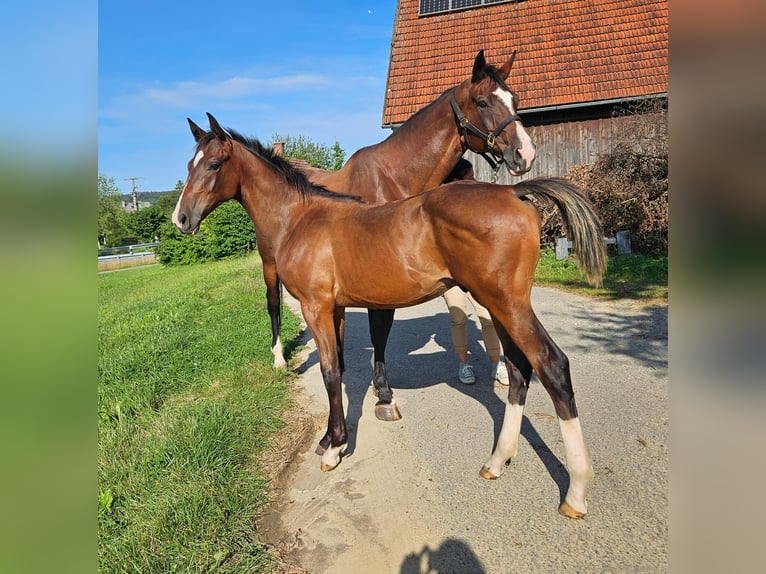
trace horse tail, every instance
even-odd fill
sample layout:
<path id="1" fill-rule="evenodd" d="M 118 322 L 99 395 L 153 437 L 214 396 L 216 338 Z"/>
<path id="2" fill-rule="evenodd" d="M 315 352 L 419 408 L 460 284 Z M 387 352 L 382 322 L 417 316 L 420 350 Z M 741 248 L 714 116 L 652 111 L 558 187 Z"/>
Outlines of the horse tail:
<path id="1" fill-rule="evenodd" d="M 535 178 L 514 185 L 516 195 L 521 198 L 527 196 L 550 199 L 558 208 L 571 239 L 575 256 L 590 285 L 600 288 L 608 261 L 602 228 L 599 219 L 591 202 L 579 192 L 573 184 L 562 178 Z"/>

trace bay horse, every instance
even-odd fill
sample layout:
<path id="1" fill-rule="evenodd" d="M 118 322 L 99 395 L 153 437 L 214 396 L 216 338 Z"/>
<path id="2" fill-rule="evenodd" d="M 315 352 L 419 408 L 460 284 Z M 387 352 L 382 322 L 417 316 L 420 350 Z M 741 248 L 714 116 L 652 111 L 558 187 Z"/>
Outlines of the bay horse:
<path id="1" fill-rule="evenodd" d="M 521 175 L 530 169 L 535 158 L 535 147 L 517 115 L 519 97 L 506 83 L 515 58 L 516 52 L 499 68 L 487 64 L 483 50 L 475 57 L 470 78 L 447 90 L 433 102 L 416 113 L 382 142 L 361 149 L 354 153 L 339 171 L 327 171 L 315 168 L 301 168 L 312 183 L 340 192 L 357 194 L 366 202 L 385 203 L 421 193 L 446 181 L 467 149 L 483 155 L 497 170 L 503 163 L 512 175 Z M 401 416 L 388 381 L 385 366 L 385 349 L 394 318 L 394 309 L 370 309 L 368 313 L 370 334 L 374 350 L 372 385 L 378 399 L 375 412 L 377 418 L 386 421 L 399 420 Z M 279 336 L 281 296 L 277 271 L 271 247 L 259 239 L 257 246 L 263 262 L 263 271 L 267 289 L 267 305 L 272 327 L 272 350 L 277 368 L 285 365 Z"/>
<path id="2" fill-rule="evenodd" d="M 182 233 L 195 233 L 203 219 L 219 204 L 230 199 L 239 200 L 253 221 L 259 241 L 271 246 L 278 274 L 287 290 L 300 302 L 303 317 L 315 340 L 321 370 L 329 401 L 328 429 L 320 442 L 321 470 L 330 471 L 340 463 L 347 436 L 342 397 L 343 343 L 346 307 L 386 309 L 415 305 L 437 297 L 456 284 L 469 291 L 490 313 L 505 352 L 506 362 L 511 377 L 503 423 L 494 452 L 479 473 L 487 480 L 500 477 L 507 461 L 517 454 L 523 410 L 531 374 L 535 372 L 552 399 L 562 433 L 571 484 L 558 512 L 575 519 L 586 515 L 586 487 L 594 475 L 578 416 L 567 358 L 544 329 L 532 309 L 530 299 L 534 272 L 539 256 L 540 217 L 536 208 L 518 196 L 548 197 L 557 204 L 570 231 L 580 264 L 591 283 L 599 283 L 607 265 L 601 226 L 590 204 L 562 179 L 535 179 L 512 186 L 465 181 L 446 184 L 410 198 L 383 204 L 364 203 L 356 196 L 340 194 L 312 185 L 303 174 L 269 148 L 230 129 L 224 130 L 209 113 L 210 132 L 188 120 L 197 145 L 183 190 L 171 219 Z"/>

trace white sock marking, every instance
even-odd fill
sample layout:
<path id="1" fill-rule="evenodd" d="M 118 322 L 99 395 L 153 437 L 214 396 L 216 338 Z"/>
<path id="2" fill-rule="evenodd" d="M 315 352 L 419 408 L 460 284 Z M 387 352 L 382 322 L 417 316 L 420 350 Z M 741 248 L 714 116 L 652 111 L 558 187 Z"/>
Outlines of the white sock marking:
<path id="1" fill-rule="evenodd" d="M 283 347 L 281 342 L 281 338 L 278 336 L 275 344 L 272 348 L 272 352 L 274 357 L 274 368 L 286 368 L 286 361 L 284 357 L 283 351 Z"/>
<path id="2" fill-rule="evenodd" d="M 567 466 L 570 476 L 570 485 L 565 500 L 572 508 L 583 513 L 587 512 L 586 492 L 588 484 L 594 475 L 592 465 L 584 439 L 579 418 L 576 417 L 567 421 L 559 419 L 565 451 Z"/>
<path id="3" fill-rule="evenodd" d="M 505 411 L 501 430 L 495 450 L 489 460 L 485 465 L 494 476 L 498 477 L 504 472 L 506 460 L 516 457 L 518 450 L 518 444 L 523 416 L 524 406 L 506 403 Z"/>

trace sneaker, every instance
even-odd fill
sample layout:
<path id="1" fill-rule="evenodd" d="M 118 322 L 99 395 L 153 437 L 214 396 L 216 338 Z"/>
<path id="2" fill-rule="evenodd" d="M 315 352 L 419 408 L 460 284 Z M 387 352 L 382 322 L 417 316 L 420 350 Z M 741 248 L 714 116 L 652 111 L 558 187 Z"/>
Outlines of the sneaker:
<path id="1" fill-rule="evenodd" d="M 476 380 L 473 368 L 470 364 L 461 362 L 459 366 L 458 376 L 461 383 L 466 384 L 474 384 Z"/>
<path id="2" fill-rule="evenodd" d="M 493 380 L 504 386 L 509 386 L 509 377 L 505 361 L 501 359 L 498 363 L 495 364 L 495 368 L 493 376 Z"/>

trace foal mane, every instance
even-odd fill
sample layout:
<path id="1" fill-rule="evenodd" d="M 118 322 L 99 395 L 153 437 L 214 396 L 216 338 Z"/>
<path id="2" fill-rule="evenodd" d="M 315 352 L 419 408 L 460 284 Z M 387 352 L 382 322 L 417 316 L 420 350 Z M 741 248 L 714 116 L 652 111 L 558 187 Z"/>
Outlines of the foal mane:
<path id="1" fill-rule="evenodd" d="M 310 182 L 303 172 L 296 168 L 288 161 L 274 151 L 273 147 L 264 146 L 260 141 L 255 138 L 248 137 L 231 128 L 224 128 L 231 138 L 239 143 L 252 154 L 264 160 L 284 178 L 290 187 L 294 188 L 304 199 L 314 196 L 319 196 L 342 201 L 362 202 L 361 197 L 357 195 L 345 194 L 332 191 L 322 186 L 315 185 Z"/>

